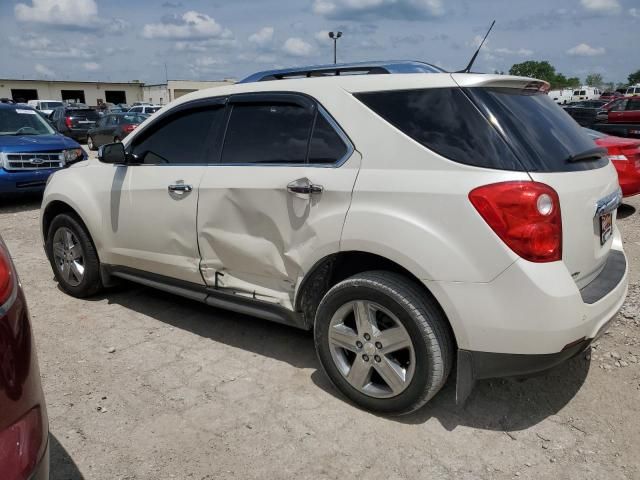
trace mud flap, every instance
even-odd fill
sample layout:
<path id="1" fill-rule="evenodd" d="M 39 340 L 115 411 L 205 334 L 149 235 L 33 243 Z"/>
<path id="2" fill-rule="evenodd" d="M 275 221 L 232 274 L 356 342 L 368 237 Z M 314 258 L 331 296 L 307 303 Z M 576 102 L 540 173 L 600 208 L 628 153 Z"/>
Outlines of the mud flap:
<path id="1" fill-rule="evenodd" d="M 476 381 L 473 369 L 473 356 L 470 351 L 458 350 L 457 359 L 456 398 L 456 404 L 462 406 L 466 401 L 473 389 Z"/>

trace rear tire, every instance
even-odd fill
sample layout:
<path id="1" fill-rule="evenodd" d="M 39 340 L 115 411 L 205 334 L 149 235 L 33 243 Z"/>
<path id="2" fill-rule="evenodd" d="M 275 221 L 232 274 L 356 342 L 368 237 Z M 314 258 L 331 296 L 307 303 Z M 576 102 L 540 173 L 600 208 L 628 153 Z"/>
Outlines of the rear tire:
<path id="1" fill-rule="evenodd" d="M 382 271 L 373 271 L 358 274 L 339 283 L 329 290 L 320 303 L 315 318 L 314 333 L 316 349 L 321 365 L 334 385 L 353 402 L 366 409 L 387 414 L 398 415 L 411 413 L 427 403 L 441 388 L 448 378 L 454 360 L 454 344 L 446 317 L 435 300 L 411 280 L 397 273 Z"/>
<path id="2" fill-rule="evenodd" d="M 86 229 L 82 223 L 75 215 L 67 214 L 60 214 L 52 220 L 47 236 L 46 245 L 46 252 L 55 276 L 60 286 L 67 294 L 79 298 L 84 298 L 94 295 L 103 288 L 100 273 L 100 264 L 95 247 Z"/>

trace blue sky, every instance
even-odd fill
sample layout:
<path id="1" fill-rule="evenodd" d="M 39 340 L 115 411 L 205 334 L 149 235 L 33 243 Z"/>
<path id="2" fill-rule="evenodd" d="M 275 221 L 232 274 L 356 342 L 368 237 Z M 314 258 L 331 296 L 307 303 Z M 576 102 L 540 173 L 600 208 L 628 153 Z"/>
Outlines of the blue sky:
<path id="1" fill-rule="evenodd" d="M 452 70 L 463 68 L 493 18 L 498 22 L 474 68 L 478 71 L 508 70 L 512 64 L 531 59 L 548 60 L 564 75 L 584 77 L 591 72 L 601 73 L 606 81 L 623 82 L 629 73 L 640 69 L 640 0 L 294 0 L 0 0 L 0 77 L 114 81 L 140 80 L 149 83 L 164 81 L 166 62 L 169 79 L 201 79 L 240 78 L 254 71 L 269 68 L 332 62 L 332 44 L 326 31 L 339 30 L 345 33 L 338 43 L 338 60 L 347 62 L 377 59 L 421 59 Z"/>

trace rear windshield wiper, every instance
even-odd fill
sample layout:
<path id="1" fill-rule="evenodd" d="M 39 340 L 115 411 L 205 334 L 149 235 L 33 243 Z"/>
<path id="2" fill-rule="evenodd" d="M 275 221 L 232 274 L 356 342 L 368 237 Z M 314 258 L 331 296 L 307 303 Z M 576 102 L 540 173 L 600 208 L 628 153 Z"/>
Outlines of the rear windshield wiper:
<path id="1" fill-rule="evenodd" d="M 601 158 L 607 155 L 607 149 L 600 147 L 596 147 L 584 151 L 580 153 L 571 155 L 565 160 L 570 163 L 591 160 L 596 160 Z"/>

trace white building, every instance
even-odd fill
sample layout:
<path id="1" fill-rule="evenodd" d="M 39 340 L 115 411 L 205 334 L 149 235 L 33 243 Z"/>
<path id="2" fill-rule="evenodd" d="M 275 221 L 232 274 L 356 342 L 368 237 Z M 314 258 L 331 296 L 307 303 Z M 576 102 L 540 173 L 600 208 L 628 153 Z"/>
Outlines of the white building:
<path id="1" fill-rule="evenodd" d="M 199 81 L 177 80 L 168 80 L 167 83 L 146 85 L 143 86 L 142 100 L 153 104 L 164 105 L 182 96 L 191 92 L 208 88 L 217 87 L 233 84 L 236 80 L 227 79 L 219 81 Z"/>
<path id="2" fill-rule="evenodd" d="M 44 100 L 53 100 L 79 102 L 94 106 L 104 102 L 118 104 L 123 103 L 130 104 L 143 101 L 158 104 L 165 104 L 176 98 L 193 91 L 235 83 L 233 80 L 211 81 L 197 81 L 169 80 L 166 84 L 148 85 L 138 81 L 126 82 L 88 82 L 8 79 L 0 79 L 0 98 L 9 98 L 15 101 Z"/>
<path id="3" fill-rule="evenodd" d="M 103 82 L 50 81 L 44 80 L 32 80 L 0 79 L 0 98 L 10 98 L 16 101 L 41 100 L 55 100 L 79 102 L 94 106 L 101 102 L 120 103 L 131 103 L 142 100 L 142 82 L 136 82 L 121 83 Z"/>

